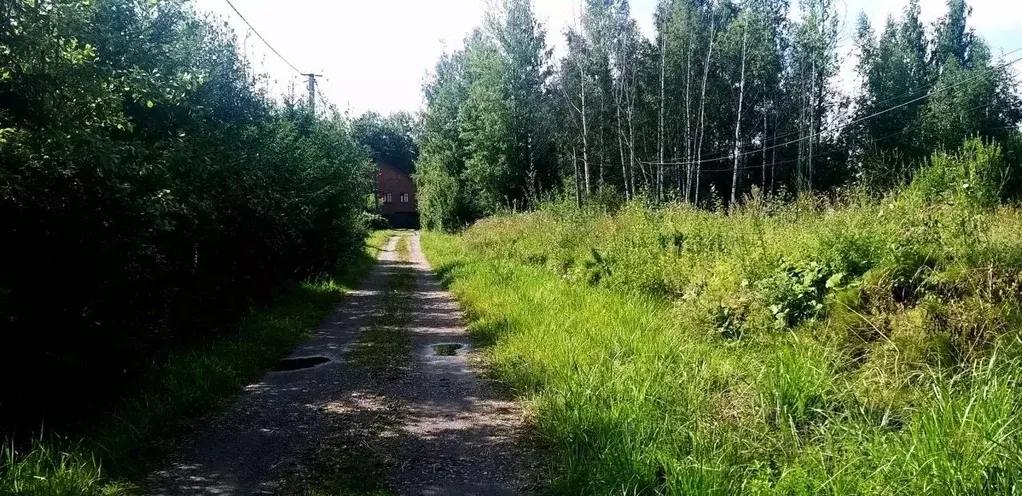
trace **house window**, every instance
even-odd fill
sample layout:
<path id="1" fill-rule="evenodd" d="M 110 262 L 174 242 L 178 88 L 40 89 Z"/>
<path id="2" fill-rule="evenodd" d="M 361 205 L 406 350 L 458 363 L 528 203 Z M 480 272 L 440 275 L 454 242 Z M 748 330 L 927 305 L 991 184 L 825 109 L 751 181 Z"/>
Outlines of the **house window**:
<path id="1" fill-rule="evenodd" d="M 409 193 L 402 193 L 400 197 L 400 202 L 403 203 L 408 203 L 409 201 Z"/>
<path id="2" fill-rule="evenodd" d="M 392 193 L 389 192 L 385 194 L 385 203 L 389 203 L 388 204 L 393 202 L 392 197 Z"/>

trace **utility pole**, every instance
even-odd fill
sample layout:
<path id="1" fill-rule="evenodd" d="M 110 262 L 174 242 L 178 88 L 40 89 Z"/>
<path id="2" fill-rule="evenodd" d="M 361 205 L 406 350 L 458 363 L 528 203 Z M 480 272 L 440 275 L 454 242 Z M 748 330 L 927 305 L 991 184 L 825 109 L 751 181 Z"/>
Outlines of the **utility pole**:
<path id="1" fill-rule="evenodd" d="M 316 83 L 316 77 L 322 77 L 321 74 L 308 73 L 304 73 L 302 75 L 308 77 L 307 84 L 309 103 L 310 108 L 314 115 L 315 111 L 315 105 Z"/>

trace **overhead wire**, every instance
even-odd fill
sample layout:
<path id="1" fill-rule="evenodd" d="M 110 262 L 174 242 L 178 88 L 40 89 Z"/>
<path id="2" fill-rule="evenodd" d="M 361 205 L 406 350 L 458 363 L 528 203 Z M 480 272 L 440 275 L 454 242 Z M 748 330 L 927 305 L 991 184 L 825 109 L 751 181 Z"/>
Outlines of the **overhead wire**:
<path id="1" fill-rule="evenodd" d="M 876 105 L 886 103 L 916 94 L 922 91 L 928 91 L 933 88 L 923 90 L 913 90 L 878 101 L 873 103 Z M 1017 52 L 1022 51 L 1022 46 L 1005 53 L 1001 54 L 1000 58 L 1002 59 Z M 985 71 L 993 71 L 1004 66 L 1000 66 L 998 67 L 982 69 Z M 949 84 L 955 84 L 960 81 L 956 81 Z M 1009 63 L 1004 65 L 1011 65 Z"/>
<path id="2" fill-rule="evenodd" d="M 934 91 L 936 93 L 957 85 L 976 79 L 983 77 L 983 73 L 962 80 L 954 81 L 936 90 L 932 87 L 913 90 L 872 103 L 877 105 L 897 100 L 926 92 Z M 697 162 L 680 162 L 676 159 L 666 162 L 643 162 L 649 165 L 654 165 L 658 164 L 667 165 L 683 165 L 694 164 Z M 705 159 L 706 163 L 733 157 L 730 153 L 721 153 L 716 156 Z M 800 129 L 772 136 L 773 140 L 801 133 Z M 996 70 L 1019 61 L 1020 59 L 1015 60 L 996 67 L 983 69 L 991 74 Z M 1002 59 L 1017 52 L 1022 51 L 1022 46 L 1015 49 L 1004 53 L 999 57 Z M 901 105 L 906 105 L 918 100 L 905 102 Z M 789 142 L 778 146 L 784 146 L 793 142 Z M 752 154 L 762 150 L 758 150 L 755 152 L 749 152 Z M 857 122 L 850 122 L 849 125 Z M 893 110 L 893 108 L 885 111 Z M 800 139 L 807 139 L 808 137 Z M 815 135 L 809 137 L 815 137 Z"/>
<path id="3" fill-rule="evenodd" d="M 922 100 L 946 90 L 988 75 L 989 74 L 977 74 L 975 76 L 956 82 L 926 93 L 921 96 L 905 102 L 851 121 L 845 124 L 845 126 L 851 126 L 882 115 L 897 109 Z M 813 133 L 806 137 L 767 147 L 768 150 L 772 148 L 790 145 L 806 139 L 817 137 L 820 133 Z M 1011 61 L 1000 65 L 999 68 L 1022 61 L 1022 56 Z M 741 156 L 752 154 L 759 153 L 763 150 L 756 150 L 756 151 L 738 155 Z M 1022 50 L 1022 46 L 1019 49 L 1014 51 Z"/>
<path id="4" fill-rule="evenodd" d="M 954 86 L 965 83 L 984 76 L 982 73 L 962 80 L 952 82 L 935 90 L 932 86 L 928 88 L 913 90 L 875 102 L 875 105 L 892 101 L 908 97 L 922 93 L 928 93 L 932 91 L 938 93 Z M 667 162 L 643 162 L 649 165 L 685 165 L 717 161 L 734 157 L 729 153 L 721 153 L 716 156 L 704 159 L 700 161 L 681 162 L 674 160 Z M 801 133 L 800 129 L 772 136 L 773 140 Z M 1015 60 L 996 67 L 983 69 L 991 74 L 996 70 L 1017 62 L 1022 59 L 1015 59 Z M 807 139 L 819 135 L 815 134 L 797 140 L 781 144 L 775 146 L 784 146 L 795 143 L 803 139 Z M 1014 53 L 1022 51 L 1022 46 L 1001 55 L 1002 59 Z M 919 100 L 919 99 L 904 102 L 900 105 L 891 108 L 881 112 L 883 113 Z M 849 122 L 846 126 L 860 122 L 866 118 L 860 120 Z M 747 153 L 750 154 L 760 153 L 762 149 Z M 923 96 L 929 96 L 929 94 Z"/>
<path id="5" fill-rule="evenodd" d="M 269 49 L 292 69 L 300 75 L 305 75 L 298 68 L 289 61 L 266 40 L 261 34 L 244 16 L 234 5 L 230 0 L 225 0 L 230 7 L 241 19 Z"/>
<path id="6" fill-rule="evenodd" d="M 921 124 L 915 123 L 903 129 L 873 140 L 874 143 L 890 139 L 914 130 Z M 984 132 L 1008 129 L 1017 128 L 1017 126 L 1012 126 L 999 126 L 981 129 L 977 132 Z M 711 169 L 701 168 L 698 172 L 729 172 L 734 170 L 733 167 Z M 776 166 L 796 162 L 800 159 L 796 158 L 768 164 L 766 166 L 772 168 Z M 995 103 L 987 103 L 968 108 L 964 112 L 969 112 L 985 108 Z M 764 163 L 759 165 L 739 166 L 738 170 L 760 169 L 764 167 Z M 761 153 L 763 149 L 758 149 L 755 153 Z M 723 157 L 727 159 L 732 157 Z"/>
<path id="7" fill-rule="evenodd" d="M 927 89 L 925 94 L 902 103 L 851 121 L 843 125 L 849 126 L 863 122 L 869 119 L 875 118 L 897 109 L 922 100 L 939 93 L 974 80 L 993 74 L 993 71 L 1021 61 L 1022 57 L 1020 57 L 992 68 L 987 69 L 982 73 L 936 88 Z M 697 165 L 734 157 L 734 155 L 721 155 L 721 156 L 693 161 L 676 161 L 668 162 L 640 161 L 647 165 L 670 165 L 674 166 L 691 165 Z M 817 132 L 807 136 L 738 154 L 739 157 L 758 154 L 775 148 L 787 146 L 805 140 L 814 138 L 822 134 Z M 1015 52 L 1022 51 L 1022 46 L 1002 55 L 1002 58 Z M 902 95 L 907 96 L 919 93 L 919 90 Z M 793 132 L 786 135 L 796 134 Z M 891 97 L 895 99 L 899 97 Z"/>
<path id="8" fill-rule="evenodd" d="M 329 99 L 328 100 L 322 90 L 320 85 L 316 85 L 316 93 L 322 105 L 316 107 L 321 108 L 325 111 L 330 108 L 332 104 Z"/>
<path id="9" fill-rule="evenodd" d="M 886 98 L 875 102 L 870 102 L 874 105 L 880 105 L 884 104 L 924 92 L 927 92 L 933 89 L 932 86 L 928 88 L 921 88 L 913 90 L 910 90 L 904 93 Z M 1022 47 L 1020 47 L 1000 55 L 1002 59 L 1016 52 L 1022 51 Z M 801 132 L 796 130 L 797 131 L 791 131 L 772 137 L 774 138 L 790 136 Z M 857 43 L 853 43 L 844 46 L 853 48 L 857 46 Z M 986 70 L 993 70 L 998 68 L 987 68 Z M 956 81 L 948 84 L 955 84 L 959 82 Z M 842 45 L 836 45 L 839 47 Z"/>

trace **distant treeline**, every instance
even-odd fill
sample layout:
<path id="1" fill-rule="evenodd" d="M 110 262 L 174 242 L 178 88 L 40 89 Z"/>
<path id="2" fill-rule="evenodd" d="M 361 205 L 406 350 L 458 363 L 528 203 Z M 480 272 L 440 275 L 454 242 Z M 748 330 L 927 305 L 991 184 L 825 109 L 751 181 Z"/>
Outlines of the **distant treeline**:
<path id="1" fill-rule="evenodd" d="M 964 0 L 947 0 L 947 12 L 929 27 L 921 23 L 919 0 L 911 0 L 898 18 L 889 18 L 877 33 L 864 15 L 843 26 L 834 0 L 803 0 L 793 7 L 788 0 L 661 0 L 654 17 L 655 38 L 643 38 L 630 14 L 628 0 L 585 0 L 577 26 L 565 31 L 566 56 L 554 62 L 544 27 L 537 23 L 529 0 L 504 0 L 488 13 L 485 24 L 466 39 L 464 47 L 442 57 L 424 88 L 427 107 L 422 120 L 418 177 L 424 224 L 448 229 L 502 208 L 528 205 L 548 192 L 564 192 L 581 202 L 596 195 L 644 196 L 654 201 L 676 200 L 708 206 L 738 202 L 755 187 L 764 192 L 823 191 L 851 184 L 880 190 L 904 184 L 935 151 L 954 151 L 969 137 L 998 141 L 1015 167 L 1022 153 L 1018 131 L 1022 111 L 1013 64 L 1022 58 L 1022 46 L 999 57 L 967 24 L 970 10 Z M 859 87 L 850 94 L 841 90 L 839 54 L 850 49 L 858 55 Z M 1018 191 L 1016 173 L 1004 192 Z"/>
<path id="2" fill-rule="evenodd" d="M 184 0 L 0 1 L 0 235 L 3 267 L 0 271 L 0 375 L 0 432 L 47 420 L 46 427 L 103 403 L 169 349 L 183 345 L 201 345 L 227 329 L 238 313 L 273 295 L 284 281 L 313 275 L 362 250 L 365 231 L 361 217 L 372 184 L 369 153 L 353 139 L 349 122 L 334 112 L 315 114 L 293 98 L 274 104 L 260 88 L 266 86 L 237 51 L 234 35 L 219 22 L 198 17 Z"/>

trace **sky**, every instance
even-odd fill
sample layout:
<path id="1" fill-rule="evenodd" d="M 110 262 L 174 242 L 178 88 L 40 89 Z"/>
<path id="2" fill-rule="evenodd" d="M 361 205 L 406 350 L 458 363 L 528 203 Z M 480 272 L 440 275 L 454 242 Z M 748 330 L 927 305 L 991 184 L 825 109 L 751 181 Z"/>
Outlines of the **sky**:
<path id="1" fill-rule="evenodd" d="M 481 25 L 487 0 L 231 0 L 240 13 L 278 52 L 300 71 L 321 74 L 320 91 L 330 103 L 355 115 L 372 109 L 382 114 L 403 110 L 414 112 L 422 107 L 421 84 L 442 53 L 460 48 L 465 36 L 475 27 Z M 286 93 L 293 83 L 296 93 L 305 95 L 305 80 L 266 47 L 225 0 L 193 0 L 196 10 L 217 16 L 234 29 L 245 53 L 258 71 L 270 75 L 272 94 Z M 1022 0 L 970 0 L 973 11 L 969 24 L 991 44 L 996 54 L 1022 47 Z M 888 13 L 899 16 L 909 0 L 836 0 L 838 12 L 843 22 L 839 53 L 844 61 L 838 84 L 848 87 L 854 85 L 854 64 L 853 35 L 857 13 L 865 11 L 875 29 L 881 29 Z M 563 31 L 577 22 L 580 0 L 533 0 L 535 13 L 547 30 L 547 40 L 558 54 L 564 43 Z M 631 0 L 632 14 L 646 37 L 653 37 L 653 13 L 657 0 Z M 921 0 L 922 19 L 927 25 L 945 13 L 944 0 Z"/>

